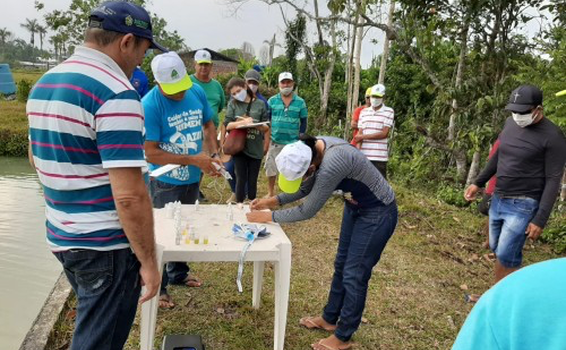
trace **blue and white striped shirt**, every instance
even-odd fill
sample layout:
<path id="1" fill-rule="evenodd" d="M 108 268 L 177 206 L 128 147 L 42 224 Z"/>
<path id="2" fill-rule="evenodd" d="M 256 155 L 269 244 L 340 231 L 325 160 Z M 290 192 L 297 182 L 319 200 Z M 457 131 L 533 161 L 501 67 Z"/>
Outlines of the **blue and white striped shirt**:
<path id="1" fill-rule="evenodd" d="M 53 251 L 77 249 L 109 250 L 127 248 L 129 244 L 118 218 L 107 169 L 125 167 L 138 167 L 145 171 L 147 167 L 143 150 L 144 115 L 139 96 L 120 67 L 109 57 L 102 52 L 85 47 L 77 47 L 74 55 L 42 76 L 33 89 L 27 102 L 27 113 L 29 121 L 29 135 L 35 166 L 44 191 L 46 206 L 46 217 L 47 241 Z"/>

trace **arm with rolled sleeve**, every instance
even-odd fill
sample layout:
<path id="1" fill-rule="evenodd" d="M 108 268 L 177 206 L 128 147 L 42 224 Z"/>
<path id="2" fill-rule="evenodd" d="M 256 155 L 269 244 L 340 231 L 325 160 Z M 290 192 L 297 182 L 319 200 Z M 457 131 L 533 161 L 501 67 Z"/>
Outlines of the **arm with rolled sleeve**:
<path id="1" fill-rule="evenodd" d="M 213 116 L 213 112 L 202 88 L 199 92 L 199 97 L 203 106 L 203 142 L 205 146 L 204 149 L 209 150 L 211 154 L 215 154 L 218 152 L 216 138 L 216 128 L 212 120 Z M 223 104 L 219 107 L 219 111 L 223 108 Z M 223 91 L 221 96 L 224 96 Z M 224 97 L 222 99 L 224 102 Z"/>
<path id="2" fill-rule="evenodd" d="M 559 192 L 559 190 L 566 160 L 566 141 L 563 135 L 559 134 L 556 137 L 550 138 L 548 147 L 545 152 L 545 185 L 539 204 L 538 210 L 532 221 L 532 223 L 543 229 L 547 222 Z"/>

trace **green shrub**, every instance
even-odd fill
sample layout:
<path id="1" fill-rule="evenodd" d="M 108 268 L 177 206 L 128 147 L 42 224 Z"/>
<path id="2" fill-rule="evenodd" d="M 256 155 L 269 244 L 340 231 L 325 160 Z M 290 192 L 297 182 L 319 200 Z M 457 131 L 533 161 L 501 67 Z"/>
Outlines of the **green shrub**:
<path id="1" fill-rule="evenodd" d="M 4 129 L 0 129 L 0 156 L 15 156 L 22 157 L 27 156 L 28 136 L 27 132 L 23 130 L 16 131 Z"/>
<path id="2" fill-rule="evenodd" d="M 469 202 L 466 201 L 464 197 L 464 189 L 460 187 L 455 186 L 446 184 L 447 183 L 441 183 L 436 191 L 436 195 L 438 199 L 446 203 L 459 207 L 465 207 L 469 206 Z"/>
<path id="3" fill-rule="evenodd" d="M 17 90 L 16 94 L 18 102 L 26 103 L 31 90 L 33 86 L 32 82 L 26 79 L 23 79 L 17 82 Z"/>

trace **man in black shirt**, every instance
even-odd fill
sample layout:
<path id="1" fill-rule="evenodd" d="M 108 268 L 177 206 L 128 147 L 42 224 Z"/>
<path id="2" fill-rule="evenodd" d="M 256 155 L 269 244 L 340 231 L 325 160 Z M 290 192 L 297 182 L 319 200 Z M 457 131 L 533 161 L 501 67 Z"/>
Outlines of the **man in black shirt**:
<path id="1" fill-rule="evenodd" d="M 489 213 L 490 223 L 490 249 L 496 254 L 495 275 L 496 282 L 519 268 L 522 262 L 522 250 L 527 237 L 534 240 L 540 236 L 549 217 L 558 193 L 566 159 L 566 140 L 560 128 L 544 117 L 542 103 L 543 97 L 541 89 L 531 85 L 522 85 L 513 91 L 505 108 L 512 113 L 512 117 L 508 118 L 500 135 L 500 146 L 473 184 L 466 189 L 465 198 L 469 201 L 474 200 L 479 190 L 493 175 L 497 175 L 497 182 Z"/>

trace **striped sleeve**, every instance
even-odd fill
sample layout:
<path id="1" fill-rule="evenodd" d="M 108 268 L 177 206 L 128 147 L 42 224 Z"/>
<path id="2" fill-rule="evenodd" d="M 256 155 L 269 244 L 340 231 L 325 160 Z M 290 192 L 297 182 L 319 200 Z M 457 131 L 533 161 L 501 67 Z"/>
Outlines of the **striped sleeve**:
<path id="1" fill-rule="evenodd" d="M 145 167 L 146 163 L 143 150 L 143 134 L 144 120 L 143 111 L 139 96 L 135 90 L 129 90 L 120 93 L 108 100 L 100 107 L 95 115 L 95 126 L 97 146 L 102 162 L 103 168 L 131 167 Z"/>
<path id="2" fill-rule="evenodd" d="M 390 108 L 386 111 L 390 113 L 384 113 L 383 122 L 384 127 L 388 127 L 390 128 L 393 126 L 394 122 L 394 110 Z"/>

